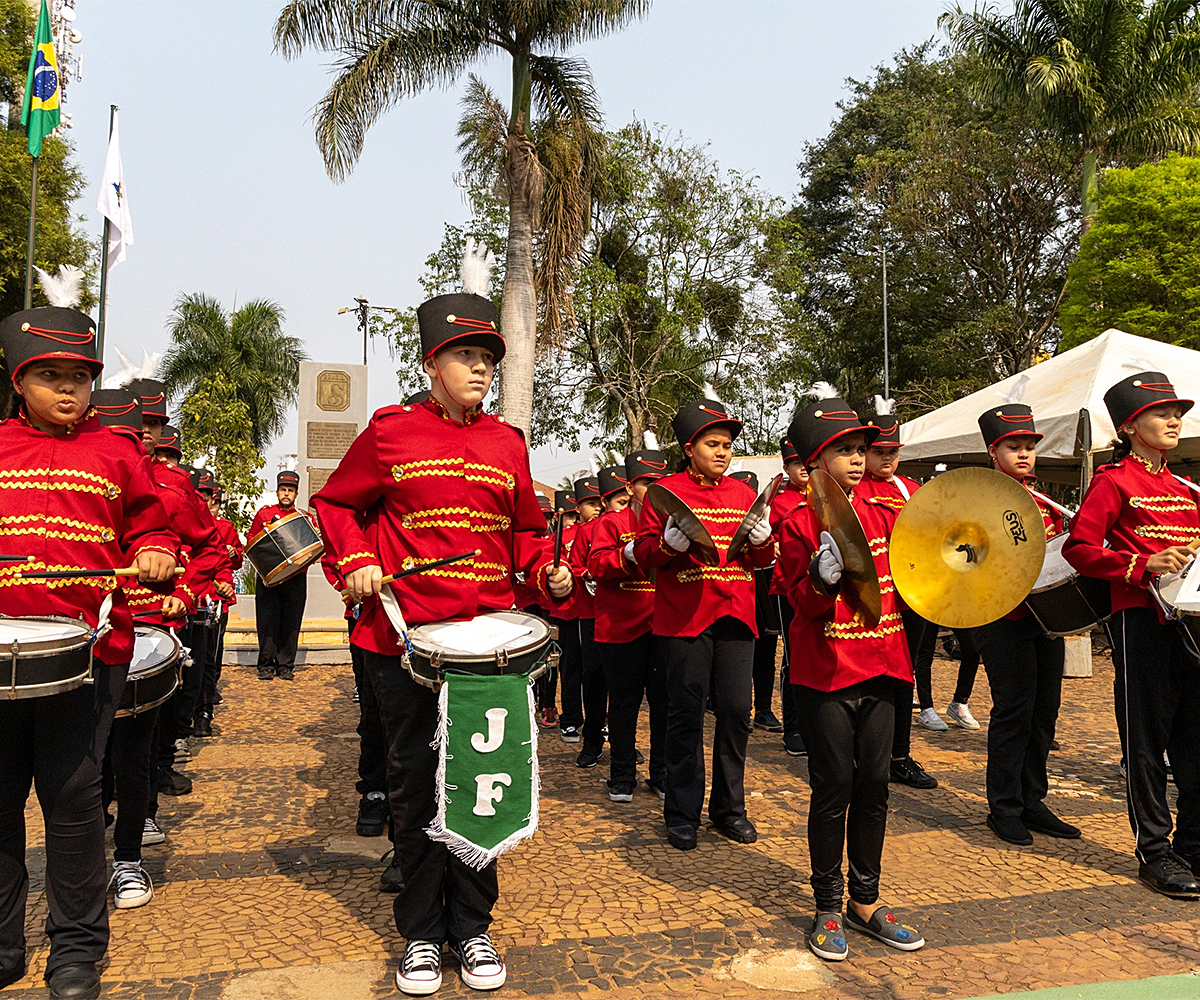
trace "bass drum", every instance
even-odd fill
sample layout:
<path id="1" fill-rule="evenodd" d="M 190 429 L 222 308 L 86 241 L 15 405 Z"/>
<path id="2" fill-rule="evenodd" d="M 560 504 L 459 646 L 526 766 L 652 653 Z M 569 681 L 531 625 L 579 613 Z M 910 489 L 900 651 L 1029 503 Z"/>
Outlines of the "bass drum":
<path id="1" fill-rule="evenodd" d="M 1106 621 L 1112 616 L 1111 589 L 1108 581 L 1081 576 L 1063 557 L 1061 550 L 1070 536 L 1064 532 L 1047 541 L 1045 557 L 1041 571 L 1034 587 L 1024 603 L 1049 637 L 1073 635 L 1085 632 Z"/>
<path id="2" fill-rule="evenodd" d="M 448 670 L 483 675 L 525 674 L 532 683 L 558 663 L 558 650 L 552 641 L 551 627 L 540 618 L 521 612 L 489 612 L 468 621 L 447 621 L 430 623 L 413 629 L 408 635 L 411 650 L 404 656 L 405 665 L 413 679 L 421 685 L 435 690 L 439 689 Z"/>
<path id="3" fill-rule="evenodd" d="M 247 542 L 244 552 L 266 586 L 276 586 L 305 570 L 323 555 L 324 546 L 312 522 L 302 512 L 294 511 L 275 520 Z"/>
<path id="4" fill-rule="evenodd" d="M 173 694 L 179 685 L 183 648 L 173 631 L 138 625 L 135 629 L 135 641 L 133 657 L 119 707 L 116 713 L 117 717 L 132 716 L 161 705 Z"/>

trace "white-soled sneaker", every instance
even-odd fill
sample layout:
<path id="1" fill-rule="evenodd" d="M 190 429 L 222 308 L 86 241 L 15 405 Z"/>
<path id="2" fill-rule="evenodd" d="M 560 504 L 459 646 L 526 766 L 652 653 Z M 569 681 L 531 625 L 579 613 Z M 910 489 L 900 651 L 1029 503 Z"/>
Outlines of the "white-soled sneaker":
<path id="1" fill-rule="evenodd" d="M 165 834 L 154 818 L 147 817 L 145 820 L 141 842 L 143 846 L 150 846 L 165 843 Z"/>
<path id="2" fill-rule="evenodd" d="M 110 879 L 110 888 L 114 888 L 114 901 L 117 909 L 136 908 L 145 905 L 152 900 L 154 893 L 151 878 L 138 862 L 113 862 L 113 873 Z"/>
<path id="3" fill-rule="evenodd" d="M 432 994 L 440 988 L 442 982 L 441 961 L 441 946 L 439 942 L 430 940 L 408 940 L 404 955 L 396 973 L 395 980 L 397 988 L 406 994 L 422 996 Z"/>
<path id="4" fill-rule="evenodd" d="M 459 942 L 450 942 L 450 948 L 461 963 L 461 974 L 463 982 L 469 987 L 478 990 L 489 990 L 496 989 L 503 985 L 506 979 L 506 968 L 502 959 L 492 943 L 488 934 L 485 933 Z"/>
<path id="5" fill-rule="evenodd" d="M 927 730 L 939 732 L 947 731 L 949 727 L 941 718 L 933 707 L 921 711 L 918 717 L 918 724 Z"/>
<path id="6" fill-rule="evenodd" d="M 948 706 L 946 714 L 950 721 L 962 728 L 970 730 L 980 730 L 980 725 L 973 716 L 966 702 L 951 701 Z"/>

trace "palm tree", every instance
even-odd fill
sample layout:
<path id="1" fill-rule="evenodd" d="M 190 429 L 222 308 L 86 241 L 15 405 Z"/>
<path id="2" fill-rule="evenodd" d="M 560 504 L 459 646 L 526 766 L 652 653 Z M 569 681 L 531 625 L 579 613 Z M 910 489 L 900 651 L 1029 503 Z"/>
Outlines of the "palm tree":
<path id="1" fill-rule="evenodd" d="M 199 293 L 180 295 L 167 325 L 172 344 L 161 362 L 160 375 L 172 396 L 188 396 L 218 370 L 234 383 L 236 394 L 248 407 L 250 418 L 247 436 L 260 452 L 283 430 L 288 409 L 297 399 L 300 362 L 309 359 L 299 339 L 283 333 L 284 312 L 277 303 L 263 299 L 250 301 L 230 314 L 215 298 Z"/>
<path id="2" fill-rule="evenodd" d="M 1200 81 L 1200 29 L 1194 0 L 1016 0 L 1014 13 L 1002 17 L 991 4 L 968 13 L 959 7 L 941 17 L 954 45 L 978 62 L 980 97 L 999 103 L 1012 98 L 1032 108 L 1045 125 L 1057 134 L 1068 152 L 1083 162 L 1080 195 L 1085 234 L 1096 211 L 1098 168 L 1108 162 L 1134 166 L 1173 151 L 1192 152 L 1200 145 L 1200 113 L 1197 108 L 1197 85 Z"/>
<path id="3" fill-rule="evenodd" d="M 339 183 L 350 174 L 361 153 L 367 130 L 395 103 L 430 88 L 454 83 L 470 65 L 501 51 L 512 60 L 512 94 L 508 112 L 495 116 L 496 103 L 477 80 L 472 80 L 462 132 L 468 172 L 485 173 L 489 162 L 496 167 L 510 208 L 501 325 L 508 347 L 502 381 L 502 407 L 507 420 L 529 431 L 532 412 L 534 359 L 537 344 L 538 288 L 543 289 L 543 314 L 554 328 L 570 312 L 569 279 L 563 272 L 573 264 L 586 222 L 586 144 L 600 126 L 597 97 L 586 60 L 560 54 L 570 45 L 617 30 L 649 9 L 650 0 L 289 0 L 273 28 L 275 45 L 285 58 L 295 58 L 307 47 L 339 53 L 335 79 L 314 111 L 316 137 L 329 176 Z M 536 275 L 533 260 L 535 236 L 541 236 L 543 268 Z M 534 109 L 543 133 L 541 156 L 535 140 Z"/>

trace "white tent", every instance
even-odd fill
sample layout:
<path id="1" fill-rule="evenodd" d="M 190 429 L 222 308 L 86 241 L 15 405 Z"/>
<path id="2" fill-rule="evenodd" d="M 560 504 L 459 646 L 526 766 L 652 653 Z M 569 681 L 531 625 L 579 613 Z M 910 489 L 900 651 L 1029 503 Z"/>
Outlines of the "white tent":
<path id="1" fill-rule="evenodd" d="M 980 414 L 1016 393 L 1033 409 L 1037 428 L 1046 437 L 1039 443 L 1037 469 L 1041 479 L 1076 484 L 1089 479 L 1092 468 L 1108 456 L 1116 435 L 1103 402 L 1103 394 L 1111 385 L 1141 370 L 1166 372 L 1182 398 L 1200 400 L 1200 352 L 1110 329 L 1101 336 L 1032 367 L 1019 374 L 901 425 L 903 469 L 925 475 L 939 462 L 952 466 L 988 464 L 988 457 L 976 422 Z M 1200 406 L 1185 416 L 1180 444 L 1170 457 L 1170 464 L 1177 469 L 1200 465 Z"/>

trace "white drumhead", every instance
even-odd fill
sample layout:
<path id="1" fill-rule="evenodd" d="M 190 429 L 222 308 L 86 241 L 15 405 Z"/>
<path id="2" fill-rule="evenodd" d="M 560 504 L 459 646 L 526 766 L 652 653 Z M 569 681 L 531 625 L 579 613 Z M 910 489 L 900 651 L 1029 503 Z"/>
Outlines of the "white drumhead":
<path id="1" fill-rule="evenodd" d="M 1069 536 L 1066 532 L 1060 534 L 1046 542 L 1046 551 L 1042 569 L 1033 589 L 1035 593 L 1067 582 L 1078 575 L 1076 570 L 1066 561 L 1062 554 L 1062 549 Z"/>
<path id="2" fill-rule="evenodd" d="M 181 646 L 174 636 L 161 630 L 140 626 L 135 628 L 135 636 L 134 651 L 129 670 L 129 676 L 133 677 L 153 672 L 165 662 L 177 659 L 181 651 Z"/>
<path id="3" fill-rule="evenodd" d="M 517 612 L 493 612 L 464 621 L 430 623 L 413 630 L 409 637 L 414 647 L 425 653 L 441 649 L 450 655 L 487 656 L 501 649 L 514 652 L 530 648 L 543 643 L 548 635 L 548 625 L 538 617 Z"/>
<path id="4" fill-rule="evenodd" d="M 1186 577 L 1178 574 L 1165 574 L 1158 578 L 1155 584 L 1158 594 L 1178 612 L 1190 615 L 1200 615 L 1200 594 L 1197 594 L 1195 585 L 1189 586 L 1189 581 L 1193 573 L 1197 572 L 1194 562 Z"/>
<path id="5" fill-rule="evenodd" d="M 51 619 L 27 618 L 0 618 L 0 647 L 16 641 L 22 643 L 41 641 L 47 642 L 76 640 L 90 635 L 91 629 L 82 623 L 66 622 Z"/>

